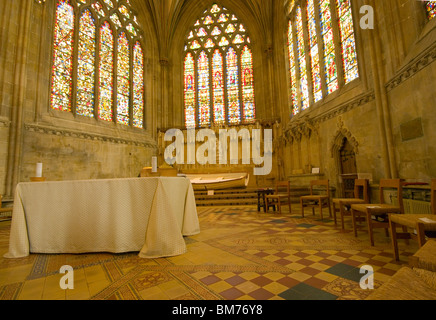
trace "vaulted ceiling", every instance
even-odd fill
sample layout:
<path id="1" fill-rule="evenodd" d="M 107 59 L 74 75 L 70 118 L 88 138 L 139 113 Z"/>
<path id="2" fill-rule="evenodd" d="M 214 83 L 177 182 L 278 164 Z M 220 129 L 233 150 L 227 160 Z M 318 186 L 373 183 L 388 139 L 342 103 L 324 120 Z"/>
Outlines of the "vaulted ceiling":
<path id="1" fill-rule="evenodd" d="M 168 57 L 171 44 L 175 35 L 180 28 L 184 28 L 184 32 L 187 32 L 189 28 L 203 11 L 215 2 L 225 6 L 241 18 L 246 20 L 246 24 L 251 28 L 256 28 L 256 32 L 263 38 L 262 41 L 270 44 L 272 41 L 275 10 L 279 9 L 284 10 L 294 0 L 223 0 L 219 1 L 207 0 L 131 0 L 132 5 L 138 12 L 139 19 L 155 34 L 160 57 Z"/>

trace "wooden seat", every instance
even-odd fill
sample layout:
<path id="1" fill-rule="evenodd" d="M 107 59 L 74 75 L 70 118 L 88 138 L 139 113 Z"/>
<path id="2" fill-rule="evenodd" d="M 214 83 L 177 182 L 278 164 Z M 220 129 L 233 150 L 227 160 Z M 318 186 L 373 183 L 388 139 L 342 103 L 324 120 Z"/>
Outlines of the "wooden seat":
<path id="1" fill-rule="evenodd" d="M 351 205 L 351 212 L 355 237 L 357 237 L 357 229 L 356 222 L 358 218 L 362 218 L 366 219 L 371 246 L 374 246 L 374 241 L 373 228 L 384 228 L 388 237 L 389 235 L 389 224 L 388 220 L 389 214 L 404 214 L 403 203 L 403 194 L 402 184 L 400 179 L 382 179 L 380 183 L 379 191 L 380 195 L 380 203 L 376 204 L 355 204 Z M 396 189 L 397 193 L 398 205 L 386 204 L 384 198 L 384 193 L 382 192 L 386 189 Z"/>
<path id="2" fill-rule="evenodd" d="M 305 196 L 301 196 L 300 198 L 301 212 L 304 219 L 304 207 L 311 207 L 313 215 L 315 215 L 315 207 L 319 207 L 320 211 L 321 220 L 323 220 L 323 208 L 328 207 L 329 211 L 329 216 L 332 217 L 330 202 L 330 197 L 329 180 L 312 180 L 310 186 L 310 195 Z M 325 189 L 325 194 L 321 194 L 315 195 L 314 192 L 314 186 L 320 187 Z"/>
<path id="3" fill-rule="evenodd" d="M 7 213 L 11 213 L 12 214 L 13 209 L 12 207 L 6 208 L 2 208 L 2 195 L 0 195 L 0 221 L 3 220 L 8 220 L 11 218 L 5 214 Z"/>
<path id="4" fill-rule="evenodd" d="M 366 179 L 356 179 L 354 186 L 354 198 L 336 198 L 332 199 L 333 212 L 335 225 L 337 225 L 337 217 L 336 213 L 340 211 L 341 220 L 341 224 L 342 230 L 346 229 L 344 228 L 344 216 L 351 216 L 351 204 L 365 204 L 369 203 L 369 181 Z M 362 196 L 359 195 L 362 194 Z"/>
<path id="5" fill-rule="evenodd" d="M 271 195 L 267 195 L 265 198 L 266 202 L 265 207 L 266 205 L 266 213 L 268 213 L 268 209 L 270 206 L 274 206 L 274 205 L 278 207 L 278 213 L 281 214 L 281 206 L 284 205 L 288 205 L 289 207 L 289 212 L 291 212 L 291 205 L 290 186 L 290 182 L 288 181 L 280 181 L 276 183 L 276 188 L 275 193 Z M 282 192 L 284 188 L 285 192 Z"/>
<path id="6" fill-rule="evenodd" d="M 390 215 L 389 219 L 390 225 L 391 238 L 394 254 L 396 261 L 399 261 L 398 239 L 412 239 L 417 241 L 420 248 L 423 247 L 426 242 L 426 232 L 428 237 L 436 237 L 436 179 L 433 179 L 431 183 L 431 214 L 416 214 Z M 397 229 L 400 225 L 404 231 L 398 234 Z"/>

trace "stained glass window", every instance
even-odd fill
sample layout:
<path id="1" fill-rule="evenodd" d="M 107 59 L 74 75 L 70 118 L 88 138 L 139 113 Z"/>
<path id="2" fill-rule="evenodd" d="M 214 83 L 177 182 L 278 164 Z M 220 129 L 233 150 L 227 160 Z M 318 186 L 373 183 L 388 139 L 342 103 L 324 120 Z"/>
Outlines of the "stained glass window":
<path id="1" fill-rule="evenodd" d="M 306 59 L 306 54 L 304 37 L 302 15 L 301 8 L 297 7 L 296 19 L 297 37 L 297 48 L 299 65 L 300 77 L 301 106 L 301 109 L 304 110 L 309 107 L 309 94 L 308 81 Z"/>
<path id="2" fill-rule="evenodd" d="M 330 0 L 320 0 L 320 12 L 321 30 L 321 34 L 323 39 L 324 47 L 324 66 L 327 89 L 328 94 L 332 93 L 338 89 L 339 87 L 337 72 L 336 59 L 334 37 L 333 33 L 331 17 Z"/>
<path id="3" fill-rule="evenodd" d="M 353 20 L 351 8 L 350 0 L 337 0 L 337 5 L 339 21 L 339 26 L 341 38 L 343 66 L 344 68 L 345 84 L 359 77 L 357 61 L 357 56 L 356 45 L 355 41 Z"/>
<path id="4" fill-rule="evenodd" d="M 185 122 L 187 127 L 191 128 L 196 126 L 196 109 L 195 105 L 196 101 L 195 76 L 195 64 L 193 56 L 190 52 L 186 56 L 184 66 L 184 90 L 185 112 Z"/>
<path id="5" fill-rule="evenodd" d="M 426 7 L 428 15 L 429 20 L 433 19 L 436 15 L 436 2 L 434 1 L 427 1 L 426 3 Z"/>
<path id="6" fill-rule="evenodd" d="M 56 11 L 56 19 L 54 35 L 54 52 L 52 76 L 52 82 L 51 105 L 53 109 L 64 111 L 71 111 L 72 81 L 73 49 L 74 25 L 74 13 L 73 8 L 70 4 L 69 0 L 59 0 Z"/>
<path id="7" fill-rule="evenodd" d="M 123 124 L 128 125 L 130 120 L 129 113 L 129 109 L 130 101 L 129 97 L 130 91 L 130 80 L 129 82 L 130 74 L 130 62 L 129 43 L 126 34 L 122 31 L 118 40 L 117 79 L 117 94 L 118 92 L 117 101 L 117 122 Z"/>
<path id="8" fill-rule="evenodd" d="M 213 101 L 214 119 L 214 123 L 220 124 L 225 123 L 226 118 L 226 114 L 224 100 L 225 97 L 224 92 L 224 73 L 223 58 L 221 53 L 219 49 L 216 49 L 213 55 L 213 69 L 212 73 L 213 77 Z"/>
<path id="9" fill-rule="evenodd" d="M 100 76 L 100 82 L 99 114 L 99 118 L 106 121 L 112 121 L 113 117 L 113 113 L 112 109 L 113 103 L 113 83 L 114 61 L 113 53 L 114 47 L 114 39 L 110 24 L 106 21 L 102 26 L 100 30 L 100 66 L 99 70 Z"/>
<path id="10" fill-rule="evenodd" d="M 314 103 L 321 101 L 324 97 L 336 91 L 342 86 L 358 78 L 359 74 L 354 27 L 350 0 L 306 0 L 292 3 L 288 31 L 288 41 L 287 46 L 289 62 L 290 82 L 290 96 L 291 114 L 295 115 L 309 107 L 313 98 Z M 300 7 L 303 3 L 307 6 L 305 12 Z M 338 77 L 343 74 L 343 80 Z M 340 44 L 340 50 L 336 47 Z"/>
<path id="11" fill-rule="evenodd" d="M 298 95 L 297 86 L 297 74 L 295 57 L 294 48 L 294 42 L 292 22 L 289 20 L 288 33 L 288 46 L 289 62 L 291 82 L 291 111 L 293 115 L 296 115 L 299 111 Z"/>
<path id="12" fill-rule="evenodd" d="M 312 74 L 313 92 L 314 96 L 314 102 L 320 101 L 323 97 L 321 82 L 320 63 L 318 42 L 317 37 L 317 24 L 315 14 L 314 0 L 307 0 L 307 22 L 309 38 L 310 56 L 311 60 Z"/>
<path id="13" fill-rule="evenodd" d="M 54 30 L 54 44 L 51 95 L 51 108 L 60 111 L 72 112 L 78 115 L 92 118 L 96 116 L 98 120 L 111 121 L 139 128 L 144 128 L 144 57 L 141 43 L 142 31 L 133 10 L 131 10 L 129 1 L 107 0 L 57 0 Z M 73 53 L 77 54 L 75 62 Z M 75 16 L 80 17 L 76 22 Z M 73 39 L 78 39 L 76 44 Z"/>
<path id="14" fill-rule="evenodd" d="M 186 54 L 184 64 L 184 93 L 185 121 L 187 127 L 205 127 L 215 124 L 223 125 L 227 124 L 236 125 L 243 123 L 251 123 L 255 121 L 255 103 L 253 65 L 253 60 L 249 37 L 246 29 L 239 19 L 226 8 L 214 3 L 210 9 L 205 10 L 202 17 L 197 20 L 193 26 L 187 33 L 185 47 Z"/>
<path id="15" fill-rule="evenodd" d="M 142 47 L 140 42 L 136 42 L 133 48 L 133 125 L 138 128 L 144 128 L 144 63 L 144 59 Z"/>
<path id="16" fill-rule="evenodd" d="M 77 114 L 90 117 L 94 117 L 94 89 L 95 63 L 95 23 L 91 13 L 89 10 L 85 10 L 80 19 L 79 24 L 78 66 L 77 87 L 77 95 L 76 110 Z"/>
<path id="17" fill-rule="evenodd" d="M 199 99 L 198 103 L 199 109 L 199 120 L 200 126 L 206 126 L 210 124 L 210 88 L 209 83 L 210 85 L 209 68 L 209 60 L 206 53 L 202 51 L 199 57 L 198 62 L 198 93 Z"/>
<path id="18" fill-rule="evenodd" d="M 226 59 L 227 65 L 227 85 L 229 122 L 231 124 L 236 124 L 240 123 L 241 117 L 240 110 L 239 87 L 239 79 L 238 56 L 233 48 L 229 48 Z"/>
<path id="19" fill-rule="evenodd" d="M 244 121 L 255 121 L 255 111 L 254 90 L 253 73 L 252 54 L 250 49 L 246 46 L 245 46 L 241 55 L 242 82 L 243 106 L 243 116 Z"/>

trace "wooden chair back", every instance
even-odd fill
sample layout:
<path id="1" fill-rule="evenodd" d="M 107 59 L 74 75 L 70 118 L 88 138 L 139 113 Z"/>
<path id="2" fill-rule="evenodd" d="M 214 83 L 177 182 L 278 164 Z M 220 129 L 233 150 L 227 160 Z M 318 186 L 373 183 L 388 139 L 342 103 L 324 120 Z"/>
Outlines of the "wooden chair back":
<path id="1" fill-rule="evenodd" d="M 369 198 L 369 183 L 368 179 L 356 179 L 355 182 L 354 191 L 354 195 L 356 199 L 361 198 L 360 194 L 360 190 L 362 190 L 363 200 L 366 202 L 364 203 L 369 203 L 370 199 Z"/>
<path id="2" fill-rule="evenodd" d="M 313 187 L 317 186 L 318 187 L 325 187 L 325 193 L 328 197 L 329 195 L 330 190 L 329 187 L 329 180 L 312 180 L 310 184 L 310 194 L 313 195 Z"/>
<path id="3" fill-rule="evenodd" d="M 431 182 L 431 212 L 436 215 L 436 179 L 433 179 Z"/>
<path id="4" fill-rule="evenodd" d="M 380 181 L 380 187 L 379 185 L 380 193 L 380 201 L 383 205 L 385 202 L 384 195 L 383 193 L 384 189 L 396 189 L 397 191 L 397 196 L 398 204 L 400 207 L 402 213 L 404 213 L 403 200 L 403 189 L 401 179 L 383 179 L 381 180 Z"/>
<path id="5" fill-rule="evenodd" d="M 2 208 L 2 196 L 0 193 L 0 208 Z"/>
<path id="6" fill-rule="evenodd" d="M 286 192 L 289 196 L 290 194 L 290 181 L 278 181 L 276 184 L 276 194 L 283 193 L 283 190 L 286 189 Z"/>

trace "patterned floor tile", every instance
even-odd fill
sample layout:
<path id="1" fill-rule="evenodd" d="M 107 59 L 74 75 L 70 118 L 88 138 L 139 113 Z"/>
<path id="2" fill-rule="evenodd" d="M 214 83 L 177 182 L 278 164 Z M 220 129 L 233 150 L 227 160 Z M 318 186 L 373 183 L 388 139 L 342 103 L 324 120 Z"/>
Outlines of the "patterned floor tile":
<path id="1" fill-rule="evenodd" d="M 373 267 L 377 286 L 388 280 L 407 262 L 407 258 L 417 250 L 417 245 L 410 241 L 409 245 L 400 242 L 401 263 L 394 261 L 390 241 L 383 232 L 375 231 L 376 245 L 371 247 L 366 233 L 360 232 L 357 238 L 352 234 L 350 221 L 346 221 L 345 232 L 326 216 L 321 222 L 319 215 L 312 216 L 308 211 L 303 219 L 297 205 L 294 213 L 258 213 L 255 207 L 242 207 L 198 208 L 201 231 L 200 235 L 184 238 L 189 251 L 183 256 L 157 259 L 140 259 L 137 253 L 116 254 L 48 255 L 31 254 L 28 258 L 10 260 L 0 257 L 0 299 L 51 299 L 134 300 L 340 300 L 363 300 L 370 293 L 360 288 L 360 266 L 369 265 Z M 66 292 L 59 289 L 59 267 L 68 264 L 77 272 L 77 292 Z M 0 250 L 7 252 L 10 222 L 0 222 Z"/>

